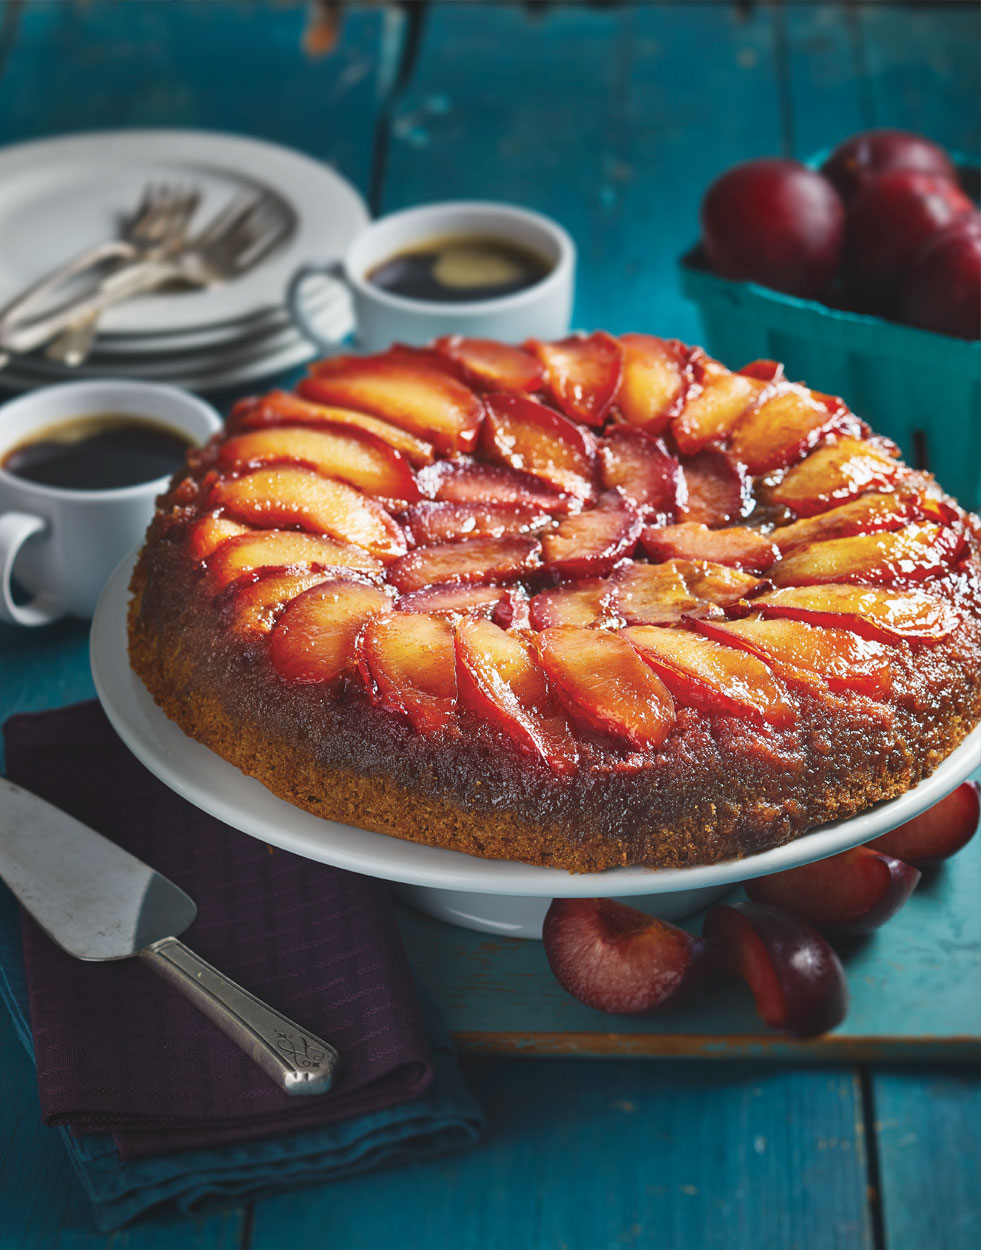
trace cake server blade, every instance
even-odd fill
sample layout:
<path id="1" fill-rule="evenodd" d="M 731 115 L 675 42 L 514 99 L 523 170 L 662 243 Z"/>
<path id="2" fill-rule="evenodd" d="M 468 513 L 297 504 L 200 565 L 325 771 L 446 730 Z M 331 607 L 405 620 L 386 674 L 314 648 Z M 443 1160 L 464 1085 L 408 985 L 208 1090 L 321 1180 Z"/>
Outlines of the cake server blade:
<path id="1" fill-rule="evenodd" d="M 0 876 L 42 929 L 68 953 L 82 960 L 103 961 L 136 956 L 176 987 L 263 1068 L 287 1094 L 320 1094 L 330 1089 L 340 1058 L 334 1048 L 273 1009 L 215 969 L 177 939 L 196 918 L 197 906 L 182 889 L 111 841 L 35 795 L 5 779 L 0 779 Z"/>

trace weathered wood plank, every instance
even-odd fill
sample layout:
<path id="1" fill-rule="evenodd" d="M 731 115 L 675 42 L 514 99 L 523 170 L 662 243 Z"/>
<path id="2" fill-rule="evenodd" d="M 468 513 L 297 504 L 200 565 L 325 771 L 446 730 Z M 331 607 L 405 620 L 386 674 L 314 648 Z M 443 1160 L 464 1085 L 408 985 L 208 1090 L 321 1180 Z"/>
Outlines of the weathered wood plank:
<path id="1" fill-rule="evenodd" d="M 841 4 L 806 5 L 788 4 L 777 9 L 781 67 L 785 70 L 783 88 L 789 115 L 787 123 L 792 155 L 802 159 L 835 145 L 845 137 L 871 124 L 864 80 L 859 71 L 859 39 L 849 11 Z"/>
<path id="2" fill-rule="evenodd" d="M 791 1075 L 751 1069 L 721 1069 L 712 1075 L 693 1065 L 650 1067 L 619 1063 L 590 1068 L 571 1060 L 525 1064 L 489 1060 L 468 1062 L 466 1075 L 491 1120 L 486 1140 L 477 1151 L 408 1169 L 266 1200 L 255 1207 L 252 1250 L 279 1250 L 284 1226 L 295 1240 L 342 1246 L 453 1246 L 455 1250 L 506 1250 L 527 1246 L 585 1250 L 622 1246 L 697 1247 L 704 1250 L 751 1246 L 756 1250 L 858 1250 L 872 1244 L 865 1200 L 865 1172 L 858 1081 L 848 1073 L 821 1071 Z M 467 1195 L 465 1207 L 451 1195 Z"/>
<path id="3" fill-rule="evenodd" d="M 884 1230 L 888 1250 L 921 1250 L 936 1247 L 945 1250 L 975 1250 L 981 1228 L 981 1140 L 977 1131 L 981 1118 L 981 1084 L 976 1066 L 926 1074 L 919 1072 L 879 1072 L 872 1075 L 872 1085 Z M 981 984 L 977 979 L 964 987 L 977 997 Z"/>
<path id="4" fill-rule="evenodd" d="M 734 5 L 554 6 L 535 16 L 522 6 L 438 5 L 429 14 L 413 79 L 396 107 L 382 202 L 385 210 L 436 198 L 492 198 L 522 203 L 555 216 L 571 231 L 581 251 L 575 324 L 619 331 L 641 328 L 696 339 L 695 310 L 680 296 L 675 263 L 698 235 L 698 205 L 705 186 L 726 165 L 743 158 L 782 150 L 772 7 L 757 5 L 747 14 Z"/>

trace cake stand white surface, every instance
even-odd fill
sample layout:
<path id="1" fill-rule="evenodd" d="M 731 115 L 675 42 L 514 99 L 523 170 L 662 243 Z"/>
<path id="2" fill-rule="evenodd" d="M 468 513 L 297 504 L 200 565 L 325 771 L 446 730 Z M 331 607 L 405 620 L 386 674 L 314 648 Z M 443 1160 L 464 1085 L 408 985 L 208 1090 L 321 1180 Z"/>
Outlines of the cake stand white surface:
<path id="1" fill-rule="evenodd" d="M 539 937 L 545 912 L 552 897 L 618 897 L 668 920 L 696 911 L 745 880 L 804 864 L 865 842 L 922 812 L 967 778 L 978 765 L 981 748 L 980 726 L 927 778 L 900 798 L 876 805 L 852 819 L 827 824 L 783 846 L 745 859 L 683 869 L 614 868 L 600 873 L 578 874 L 516 862 L 484 859 L 403 840 L 326 820 L 292 806 L 185 734 L 162 713 L 128 665 L 126 623 L 129 579 L 135 558 L 132 554 L 118 567 L 103 592 L 92 623 L 89 656 L 98 697 L 115 730 L 138 759 L 163 782 L 201 810 L 243 832 L 295 854 L 394 883 L 400 896 L 422 911 L 465 927 L 514 936 Z"/>

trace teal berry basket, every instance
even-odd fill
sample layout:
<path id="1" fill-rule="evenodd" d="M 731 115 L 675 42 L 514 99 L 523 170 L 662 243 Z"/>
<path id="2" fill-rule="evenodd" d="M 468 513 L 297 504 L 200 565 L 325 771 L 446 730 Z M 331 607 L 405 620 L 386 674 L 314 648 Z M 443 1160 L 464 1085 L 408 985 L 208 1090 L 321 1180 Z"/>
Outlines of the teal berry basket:
<path id="1" fill-rule="evenodd" d="M 733 369 L 757 357 L 782 361 L 789 377 L 803 380 L 816 389 L 840 396 L 877 431 L 898 443 L 907 462 L 933 472 L 943 488 L 975 512 L 981 508 L 981 341 L 964 340 L 795 297 L 753 283 L 729 281 L 708 270 L 696 247 L 681 259 L 681 291 L 698 306 L 705 349 Z M 957 162 L 970 179 L 978 170 L 968 161 Z M 807 163 L 817 165 L 823 160 L 823 153 Z"/>

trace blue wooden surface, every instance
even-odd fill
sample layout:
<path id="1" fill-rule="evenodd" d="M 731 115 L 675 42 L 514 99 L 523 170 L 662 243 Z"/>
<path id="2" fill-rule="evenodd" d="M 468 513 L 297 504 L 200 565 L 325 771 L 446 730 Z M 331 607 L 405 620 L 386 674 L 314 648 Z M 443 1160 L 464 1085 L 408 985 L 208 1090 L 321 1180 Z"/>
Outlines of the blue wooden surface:
<path id="1" fill-rule="evenodd" d="M 673 260 L 692 240 L 701 188 L 723 165 L 763 152 L 806 154 L 865 124 L 905 125 L 969 152 L 978 148 L 978 73 L 974 6 L 870 4 L 553 6 L 535 14 L 509 5 L 440 5 L 426 12 L 415 56 L 408 38 L 416 20 L 371 7 L 348 14 L 338 52 L 317 62 L 300 55 L 303 9 L 266 0 L 122 4 L 33 0 L 0 8 L 0 143 L 65 130 L 120 125 L 193 125 L 259 134 L 333 161 L 381 208 L 458 194 L 507 199 L 538 206 L 562 219 L 579 241 L 582 260 L 576 315 L 578 323 L 696 337 L 695 313 L 679 296 Z M 31 1069 L 4 1019 L 0 1019 L 0 1250 L 26 1246 L 142 1250 L 179 1245 L 202 1250 L 290 1245 L 609 1248 L 627 1246 L 959 1250 L 976 1245 L 979 1088 L 973 1069 L 743 1065 L 466 1057 L 468 1078 L 490 1114 L 489 1138 L 477 1150 L 453 1159 L 270 1199 L 202 1221 L 150 1220 L 109 1240 L 96 1233 L 55 1134 L 40 1126 Z M 83 626 L 67 623 L 33 635 L 0 632 L 0 714 L 62 704 L 91 694 Z M 531 1010 L 545 983 L 530 945 L 493 955 L 497 970 L 511 968 Z M 428 963 L 425 975 L 442 989 L 452 1021 L 457 969 Z M 890 958 L 884 933 L 867 952 L 872 972 Z M 967 869 L 936 889 L 972 888 Z M 586 1028 L 581 1007 L 564 1004 L 575 1029 Z M 421 966 L 426 932 L 409 936 Z"/>

